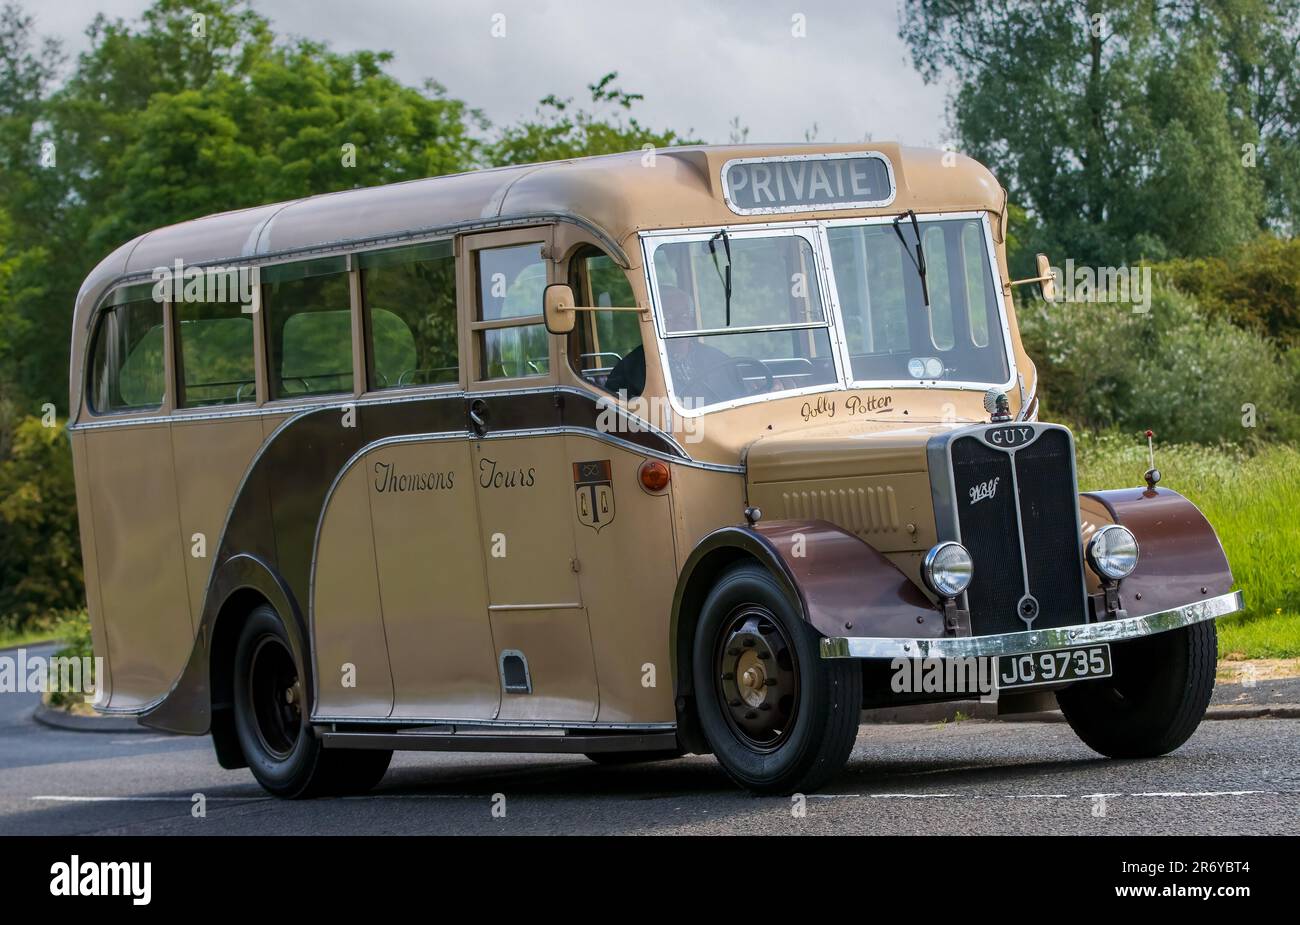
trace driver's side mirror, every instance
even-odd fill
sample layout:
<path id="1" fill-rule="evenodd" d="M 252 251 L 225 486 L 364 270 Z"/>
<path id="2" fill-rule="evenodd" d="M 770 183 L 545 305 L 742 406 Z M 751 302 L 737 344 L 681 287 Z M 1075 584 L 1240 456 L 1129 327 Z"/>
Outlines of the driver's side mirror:
<path id="1" fill-rule="evenodd" d="M 576 322 L 575 300 L 572 288 L 566 284 L 551 284 L 544 289 L 543 312 L 546 329 L 550 334 L 567 335 L 574 329 Z"/>
<path id="2" fill-rule="evenodd" d="M 648 316 L 648 310 L 640 306 L 623 307 L 619 306 L 577 306 L 572 287 L 566 284 L 550 284 L 544 289 L 543 308 L 543 315 L 546 328 L 551 335 L 566 335 L 573 331 L 576 324 L 576 311 L 623 312 L 636 312 L 644 318 Z"/>

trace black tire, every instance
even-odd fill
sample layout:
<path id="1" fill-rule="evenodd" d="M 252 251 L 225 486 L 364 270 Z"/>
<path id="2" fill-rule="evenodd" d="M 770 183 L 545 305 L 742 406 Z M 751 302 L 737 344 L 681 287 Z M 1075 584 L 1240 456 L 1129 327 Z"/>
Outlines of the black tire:
<path id="1" fill-rule="evenodd" d="M 1182 745 L 1194 732 L 1205 714 L 1214 688 L 1217 651 L 1217 632 L 1212 620 L 1112 646 L 1112 678 L 1080 682 L 1056 693 L 1064 716 L 1080 739 L 1093 750 L 1112 758 L 1147 758 L 1167 754 Z"/>
<path id="2" fill-rule="evenodd" d="M 862 676 L 855 660 L 822 660 L 819 650 L 820 635 L 800 617 L 769 572 L 755 563 L 744 563 L 725 571 L 704 601 L 693 645 L 693 677 L 696 708 L 703 732 L 720 764 L 739 785 L 760 794 L 785 794 L 815 790 L 845 766 L 855 741 L 862 704 Z"/>
<path id="3" fill-rule="evenodd" d="M 274 795 L 289 799 L 366 792 L 382 780 L 391 759 L 392 751 L 348 750 L 326 750 L 313 732 L 304 710 L 305 698 L 301 685 L 302 673 L 293 656 L 288 636 L 274 608 L 263 604 L 252 611 L 242 628 L 236 648 L 234 671 L 235 722 L 238 739 L 250 769 L 263 788 Z M 285 695 L 293 689 L 293 701 Z"/>
<path id="4" fill-rule="evenodd" d="M 655 751 L 621 751 L 586 753 L 585 757 L 599 765 L 608 766 L 615 766 L 676 759 L 683 756 L 684 752 L 680 750 L 657 750 Z"/>

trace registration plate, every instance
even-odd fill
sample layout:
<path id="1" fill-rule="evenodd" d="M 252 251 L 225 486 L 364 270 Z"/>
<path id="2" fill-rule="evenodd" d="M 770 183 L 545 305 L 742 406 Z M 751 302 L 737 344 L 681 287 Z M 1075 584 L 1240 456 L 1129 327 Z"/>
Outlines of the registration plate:
<path id="1" fill-rule="evenodd" d="M 1093 646 L 1014 655 L 999 656 L 998 665 L 998 687 L 1002 690 L 1032 687 L 1069 681 L 1108 677 L 1112 675 L 1110 644 L 1100 644 Z"/>

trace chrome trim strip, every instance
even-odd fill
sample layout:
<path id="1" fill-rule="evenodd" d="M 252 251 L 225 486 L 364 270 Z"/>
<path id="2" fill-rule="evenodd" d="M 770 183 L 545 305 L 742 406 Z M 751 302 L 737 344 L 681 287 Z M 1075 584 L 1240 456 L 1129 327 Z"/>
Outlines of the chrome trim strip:
<path id="1" fill-rule="evenodd" d="M 830 637 L 821 639 L 821 658 L 950 658 L 987 657 L 1035 652 L 1098 643 L 1120 642 L 1179 628 L 1230 614 L 1244 609 L 1243 594 L 1238 591 L 1153 614 L 1097 623 L 985 636 L 956 638 L 918 639 L 878 637 Z"/>
<path id="2" fill-rule="evenodd" d="M 361 718 L 349 716 L 312 716 L 312 722 L 319 723 L 394 726 L 445 726 L 514 729 L 590 729 L 671 731 L 676 729 L 675 722 L 653 723 L 614 723 L 567 721 L 508 721 L 473 719 L 423 718 L 390 717 L 386 718 Z"/>

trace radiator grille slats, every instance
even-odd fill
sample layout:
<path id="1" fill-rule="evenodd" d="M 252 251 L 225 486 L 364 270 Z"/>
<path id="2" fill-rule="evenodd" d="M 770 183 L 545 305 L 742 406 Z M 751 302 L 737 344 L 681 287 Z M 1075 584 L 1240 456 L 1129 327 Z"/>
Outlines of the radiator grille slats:
<path id="1" fill-rule="evenodd" d="M 1071 625 L 1085 621 L 1072 440 L 1064 429 L 1044 428 L 1033 441 L 1011 453 L 988 446 L 974 435 L 955 437 L 950 446 L 951 473 L 961 542 L 968 548 L 974 563 L 974 578 L 966 596 L 974 634 L 983 635 Z M 1017 608 L 1027 591 L 1038 603 L 1038 613 L 1030 625 L 1022 620 Z"/>

